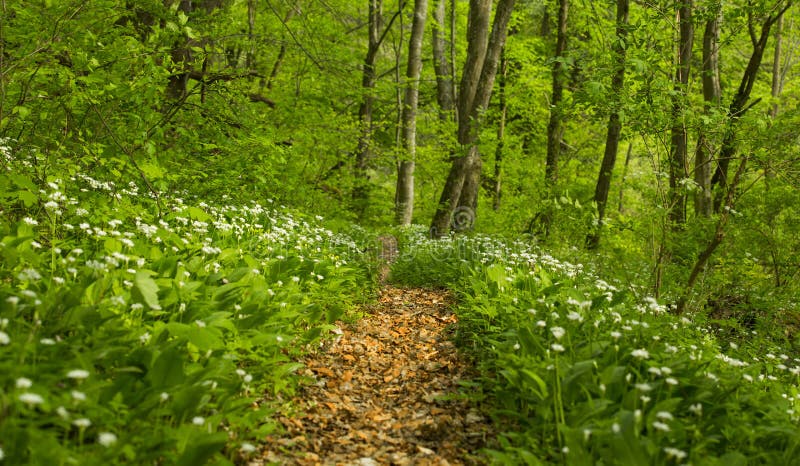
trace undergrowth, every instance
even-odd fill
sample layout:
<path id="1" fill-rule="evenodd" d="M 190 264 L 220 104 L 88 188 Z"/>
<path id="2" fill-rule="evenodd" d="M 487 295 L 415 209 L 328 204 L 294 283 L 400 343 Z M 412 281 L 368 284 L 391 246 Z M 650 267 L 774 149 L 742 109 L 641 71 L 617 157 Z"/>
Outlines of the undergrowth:
<path id="1" fill-rule="evenodd" d="M 400 242 L 402 250 L 391 276 L 401 283 L 449 286 L 459 295 L 457 341 L 479 364 L 483 389 L 489 394 L 498 425 L 512 426 L 487 453 L 496 464 L 641 465 L 743 465 L 747 464 L 780 465 L 800 464 L 799 393 L 800 360 L 792 349 L 780 345 L 780 340 L 725 320 L 710 321 L 702 315 L 674 317 L 666 306 L 635 287 L 604 281 L 580 265 L 561 261 L 521 243 L 506 243 L 482 236 L 426 241 L 422 228 L 405 229 Z M 736 339 L 719 329 L 736 327 Z"/>
<path id="2" fill-rule="evenodd" d="M 326 229 L 322 218 L 310 218 L 268 202 L 239 205 L 212 205 L 162 194 L 158 202 L 135 184 L 121 186 L 79 174 L 65 179 L 38 177 L 31 166 L 23 163 L 2 174 L 3 208 L 0 219 L 0 456 L 4 464 L 56 465 L 61 464 L 231 464 L 256 455 L 258 440 L 277 428 L 271 414 L 296 388 L 297 355 L 326 337 L 336 321 L 355 304 L 373 298 L 374 268 L 362 253 L 371 240 L 366 232 L 354 230 L 358 239 Z"/>

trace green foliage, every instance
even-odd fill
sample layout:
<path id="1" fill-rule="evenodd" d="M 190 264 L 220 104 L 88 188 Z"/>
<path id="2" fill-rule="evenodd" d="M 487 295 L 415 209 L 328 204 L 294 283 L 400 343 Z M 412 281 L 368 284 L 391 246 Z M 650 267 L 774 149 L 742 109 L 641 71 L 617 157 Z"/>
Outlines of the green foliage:
<path id="1" fill-rule="evenodd" d="M 580 265 L 564 262 L 518 243 L 507 243 L 480 237 L 474 239 L 442 240 L 428 244 L 418 240 L 412 247 L 435 248 L 438 256 L 417 255 L 414 265 L 400 264 L 400 271 L 434 269 L 443 273 L 459 296 L 457 339 L 482 369 L 484 390 L 490 393 L 496 419 L 511 427 L 488 454 L 496 464 L 684 464 L 791 464 L 800 449 L 797 378 L 800 368 L 793 353 L 750 331 L 736 344 L 719 337 L 719 327 L 701 318 L 674 317 L 656 300 L 627 287 L 606 283 Z"/>
<path id="2" fill-rule="evenodd" d="M 0 399 L 0 447 L 8 464 L 115 464 L 119 463 L 224 464 L 246 459 L 254 442 L 277 428 L 270 414 L 278 397 L 292 393 L 296 384 L 296 355 L 319 342 L 352 305 L 370 298 L 371 271 L 362 263 L 361 250 L 373 241 L 362 231 L 359 242 L 319 226 L 319 221 L 279 208 L 257 204 L 215 206 L 202 202 L 194 204 L 162 196 L 160 202 L 165 214 L 159 219 L 155 204 L 133 184 L 123 188 L 82 175 L 41 185 L 33 182 L 22 159 L 3 175 L 14 182 L 1 192 L 10 207 L 0 221 Z"/>

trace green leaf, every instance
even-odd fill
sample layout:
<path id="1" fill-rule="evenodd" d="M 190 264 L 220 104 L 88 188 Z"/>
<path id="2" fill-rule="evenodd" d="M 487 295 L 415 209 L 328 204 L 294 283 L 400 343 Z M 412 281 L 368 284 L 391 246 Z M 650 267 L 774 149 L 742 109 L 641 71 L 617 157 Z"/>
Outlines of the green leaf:
<path id="1" fill-rule="evenodd" d="M 522 379 L 528 382 L 526 385 L 538 396 L 542 399 L 546 398 L 548 395 L 547 385 L 542 378 L 532 371 L 528 369 L 522 369 L 520 372 Z M 538 386 L 538 390 L 534 388 Z"/>
<path id="2" fill-rule="evenodd" d="M 194 206 L 190 206 L 187 210 L 189 217 L 196 220 L 205 221 L 209 221 L 212 219 L 210 215 L 200 208 Z"/>
<path id="3" fill-rule="evenodd" d="M 219 335 L 219 330 L 176 322 L 171 322 L 166 325 L 167 330 L 174 336 L 185 339 L 202 351 L 218 348 L 222 346 L 222 341 Z"/>
<path id="4" fill-rule="evenodd" d="M 153 386 L 157 388 L 166 388 L 181 384 L 185 380 L 183 355 L 177 349 L 173 347 L 162 352 L 155 361 L 147 376 Z"/>
<path id="5" fill-rule="evenodd" d="M 195 435 L 187 442 L 187 446 L 177 463 L 178 466 L 200 466 L 206 464 L 216 453 L 220 452 L 227 442 L 228 436 L 225 432 L 215 432 L 217 433 Z"/>
<path id="6" fill-rule="evenodd" d="M 158 286 L 154 280 L 150 276 L 150 271 L 138 270 L 134 280 L 134 291 L 138 293 L 139 297 L 153 310 L 160 310 L 161 308 L 158 298 Z"/>
<path id="7" fill-rule="evenodd" d="M 29 114 L 30 114 L 30 110 L 26 107 L 22 106 L 16 106 L 12 109 L 12 113 L 14 113 L 18 115 L 20 119 L 26 119 Z"/>
<path id="8" fill-rule="evenodd" d="M 34 205 L 38 202 L 38 195 L 26 190 L 22 190 L 17 192 L 18 199 L 24 203 L 25 207 L 30 207 Z"/>

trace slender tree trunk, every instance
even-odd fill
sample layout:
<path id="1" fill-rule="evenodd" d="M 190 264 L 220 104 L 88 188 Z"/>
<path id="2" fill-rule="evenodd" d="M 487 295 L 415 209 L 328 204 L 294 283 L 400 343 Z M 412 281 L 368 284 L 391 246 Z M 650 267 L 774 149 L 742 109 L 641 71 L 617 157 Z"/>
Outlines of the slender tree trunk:
<path id="1" fill-rule="evenodd" d="M 673 227 L 679 227 L 686 223 L 686 197 L 683 182 L 688 176 L 687 154 L 688 150 L 688 133 L 685 121 L 685 108 L 687 104 L 688 86 L 690 72 L 694 32 L 692 20 L 693 0 L 682 0 L 679 4 L 678 14 L 679 24 L 679 34 L 677 68 L 674 83 L 674 93 L 672 99 L 671 153 L 669 163 L 669 182 L 670 188 L 669 203 L 669 218 Z"/>
<path id="2" fill-rule="evenodd" d="M 563 117 L 564 109 L 562 108 L 563 92 L 566 82 L 565 54 L 567 46 L 567 32 L 569 0 L 558 0 L 559 7 L 556 45 L 552 73 L 552 91 L 550 105 L 550 116 L 547 131 L 547 149 L 545 173 L 545 183 L 549 192 L 553 189 L 558 179 L 558 167 L 563 131 Z"/>
<path id="3" fill-rule="evenodd" d="M 773 56 L 772 73 L 772 83 L 771 90 L 772 104 L 769 111 L 770 120 L 774 120 L 777 116 L 779 107 L 778 100 L 782 91 L 783 85 L 783 77 L 781 65 L 783 26 L 783 15 L 780 15 L 776 23 L 774 52 Z M 766 184 L 768 189 L 770 185 L 770 179 L 774 177 L 774 173 L 770 168 L 770 164 L 768 160 L 764 169 Z"/>
<path id="4" fill-rule="evenodd" d="M 623 171 L 620 182 L 620 186 L 618 204 L 618 211 L 621 215 L 625 211 L 624 206 L 624 196 L 625 184 L 627 177 L 628 169 L 632 153 L 633 145 L 631 141 L 628 145 Z"/>
<path id="5" fill-rule="evenodd" d="M 402 139 L 403 129 L 403 101 L 406 87 L 402 81 L 402 68 L 401 64 L 403 59 L 402 52 L 404 44 L 404 19 L 402 13 L 403 4 L 398 4 L 398 10 L 400 14 L 398 17 L 398 39 L 395 48 L 395 66 L 394 70 L 395 78 L 395 89 L 396 99 L 397 119 L 395 127 L 395 145 L 399 148 L 403 147 Z M 399 173 L 401 157 L 396 157 L 396 162 Z M 394 203 L 397 204 L 397 190 Z"/>
<path id="6" fill-rule="evenodd" d="M 549 10 L 547 2 L 543 2 L 543 9 L 542 18 L 540 26 L 539 35 L 546 40 L 549 40 L 551 33 L 551 19 Z"/>
<path id="7" fill-rule="evenodd" d="M 720 23 L 722 11 L 720 3 L 716 16 L 706 22 L 703 40 L 703 70 L 702 79 L 704 102 L 704 112 L 708 115 L 719 106 L 721 99 L 721 93 L 718 52 L 719 44 Z M 695 155 L 694 180 L 698 188 L 694 198 L 695 216 L 709 218 L 713 213 L 713 200 L 711 186 L 712 162 L 712 155 L 714 151 L 713 137 L 708 134 L 708 125 L 703 124 L 698 137 Z"/>
<path id="8" fill-rule="evenodd" d="M 500 74 L 498 80 L 498 88 L 500 112 L 497 134 L 498 141 L 495 152 L 495 160 L 493 180 L 493 208 L 495 211 L 499 210 L 502 190 L 502 165 L 505 142 L 505 130 L 508 104 L 507 106 L 506 92 L 507 62 L 505 48 L 501 51 Z"/>
<path id="9" fill-rule="evenodd" d="M 382 0 L 369 0 L 368 35 L 368 47 L 363 66 L 361 87 L 363 92 L 362 101 L 359 107 L 359 114 L 360 132 L 357 144 L 354 172 L 354 181 L 353 198 L 356 212 L 361 215 L 366 207 L 369 181 L 367 169 L 371 156 L 373 121 L 374 90 L 376 82 L 375 62 L 381 41 L 380 33 L 382 18 Z"/>
<path id="10" fill-rule="evenodd" d="M 455 106 L 455 100 L 458 95 L 457 83 L 456 56 L 457 18 L 457 0 L 451 0 L 450 11 L 450 59 L 451 83 L 454 108 L 456 113 L 454 117 L 457 122 L 457 109 Z"/>
<path id="11" fill-rule="evenodd" d="M 439 117 L 441 121 L 447 121 L 453 118 L 453 112 L 455 105 L 455 100 L 451 68 L 447 52 L 447 46 L 444 32 L 446 5 L 446 0 L 436 0 L 436 4 L 434 10 L 434 16 L 432 40 L 433 58 L 434 69 L 436 74 L 437 92 L 437 100 L 439 107 Z"/>
<path id="12" fill-rule="evenodd" d="M 248 50 L 246 54 L 246 66 L 249 71 L 255 68 L 255 35 L 256 13 L 256 0 L 247 0 L 248 22 Z"/>
<path id="13" fill-rule="evenodd" d="M 457 206 L 466 207 L 475 203 L 478 183 L 465 183 L 466 180 L 479 179 L 481 163 L 476 144 L 480 119 L 488 104 L 498 66 L 500 53 L 505 43 L 507 28 L 515 0 L 500 0 L 496 10 L 490 35 L 488 28 L 492 4 L 491 0 L 470 0 L 470 4 L 467 55 L 458 98 L 458 142 L 461 147 L 461 155 L 454 159 L 431 225 L 430 234 L 435 237 L 440 237 L 449 233 L 452 218 Z M 474 220 L 474 209 L 470 215 Z"/>
<path id="14" fill-rule="evenodd" d="M 476 125 L 471 131 L 473 144 L 477 144 L 477 136 L 482 116 L 489 104 L 500 59 L 507 35 L 507 24 L 510 18 L 514 1 L 498 3 L 495 21 L 490 36 L 483 67 L 473 102 L 472 113 L 469 118 L 469 125 Z M 456 220 L 471 219 L 469 224 L 461 221 L 456 224 L 457 229 L 463 231 L 471 228 L 476 215 L 483 163 L 479 151 L 474 151 L 475 156 L 469 162 L 467 175 L 458 202 L 458 209 L 460 213 Z M 503 21 L 502 31 L 498 33 L 497 20 Z"/>
<path id="15" fill-rule="evenodd" d="M 173 101 L 177 101 L 183 99 L 187 93 L 187 86 L 189 78 L 189 73 L 190 61 L 192 57 L 191 50 L 188 45 L 188 35 L 184 34 L 181 37 L 180 42 L 174 45 L 170 54 L 172 59 L 173 67 L 171 74 L 168 79 L 167 94 L 168 98 Z M 191 14 L 193 9 L 191 0 L 180 0 L 178 4 L 178 10 L 188 16 Z"/>
<path id="16" fill-rule="evenodd" d="M 404 225 L 409 225 L 413 216 L 414 198 L 414 176 L 416 145 L 416 115 L 418 103 L 418 96 L 419 82 L 422 65 L 421 53 L 424 34 L 424 28 L 427 15 L 427 0 L 415 0 L 414 16 L 409 44 L 408 62 L 407 66 L 405 90 L 402 112 L 402 129 L 401 140 L 405 150 L 398 170 L 396 217 L 397 223 Z"/>
<path id="17" fill-rule="evenodd" d="M 729 118 L 722 143 L 717 167 L 712 179 L 712 188 L 716 189 L 714 208 L 715 212 L 719 212 L 723 205 L 728 189 L 728 168 L 737 151 L 736 130 L 739 120 L 758 100 L 747 106 L 751 92 L 759 71 L 771 28 L 792 4 L 790 0 L 779 11 L 765 19 L 761 26 L 760 36 L 756 37 L 751 17 L 749 25 L 753 50 L 735 95 L 729 107 Z"/>
<path id="18" fill-rule="evenodd" d="M 685 311 L 689 297 L 701 273 L 706 267 L 711 257 L 715 251 L 722 242 L 725 236 L 725 228 L 728 222 L 735 203 L 734 193 L 744 173 L 748 161 L 748 157 L 744 156 L 735 174 L 725 198 L 725 207 L 726 207 L 718 219 L 714 234 L 707 244 L 703 251 L 701 251 L 692 269 L 686 286 L 683 293 L 679 299 L 676 308 L 676 313 L 681 314 Z"/>
<path id="19" fill-rule="evenodd" d="M 607 134 L 604 154 L 599 173 L 594 196 L 594 200 L 597 207 L 597 224 L 587 238 L 587 247 L 592 250 L 599 246 L 601 230 L 603 225 L 613 171 L 615 166 L 621 134 L 622 124 L 620 119 L 619 108 L 622 98 L 626 60 L 626 49 L 629 9 L 629 0 L 617 0 L 616 29 L 616 40 L 612 48 L 615 62 L 615 69 L 611 84 L 612 107 L 607 128 Z"/>
<path id="20" fill-rule="evenodd" d="M 272 68 L 266 84 L 267 89 L 272 89 L 274 81 L 277 76 L 286 54 L 287 48 L 286 43 L 282 42 L 277 56 Z M 297 1 L 287 12 L 282 22 L 285 25 L 295 16 L 300 9 L 299 1 Z"/>

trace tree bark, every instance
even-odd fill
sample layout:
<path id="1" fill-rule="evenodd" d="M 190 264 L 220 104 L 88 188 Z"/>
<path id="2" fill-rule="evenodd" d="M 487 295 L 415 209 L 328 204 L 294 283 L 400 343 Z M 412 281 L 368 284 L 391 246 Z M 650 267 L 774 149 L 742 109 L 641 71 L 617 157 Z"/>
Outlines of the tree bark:
<path id="1" fill-rule="evenodd" d="M 495 161 L 493 179 L 493 210 L 499 210 L 502 191 L 502 166 L 505 144 L 505 130 L 508 106 L 506 96 L 507 61 L 504 48 L 501 52 L 500 73 L 498 81 L 498 88 L 500 113 L 498 122 L 497 137 L 498 140 L 495 152 Z"/>
<path id="2" fill-rule="evenodd" d="M 374 98 L 373 92 L 376 81 L 375 61 L 380 44 L 379 39 L 379 34 L 381 19 L 382 0 L 369 0 L 368 37 L 368 47 L 363 66 L 361 84 L 363 95 L 359 110 L 360 133 L 356 151 L 354 201 L 363 201 L 366 195 L 367 173 L 367 167 L 371 152 L 372 117 Z"/>
<path id="3" fill-rule="evenodd" d="M 272 68 L 268 79 L 266 83 L 266 88 L 271 90 L 273 86 L 274 80 L 276 78 L 285 57 L 287 49 L 286 43 L 282 42 L 277 56 Z M 294 4 L 293 4 L 287 12 L 282 22 L 285 26 L 295 15 L 300 9 L 299 0 Z"/>
<path id="4" fill-rule="evenodd" d="M 416 145 L 416 116 L 418 101 L 419 82 L 422 66 L 421 51 L 427 12 L 427 0 L 415 0 L 414 15 L 411 34 L 409 41 L 409 49 L 406 76 L 405 93 L 403 101 L 401 142 L 405 150 L 398 171 L 397 187 L 396 222 L 401 225 L 409 225 L 413 216 L 414 198 L 414 176 Z"/>
<path id="5" fill-rule="evenodd" d="M 458 142 L 461 148 L 461 155 L 454 159 L 431 225 L 430 234 L 434 237 L 444 236 L 450 231 L 451 221 L 457 206 L 467 207 L 475 204 L 480 176 L 481 159 L 476 146 L 480 117 L 488 104 L 497 70 L 500 53 L 505 43 L 508 22 L 516 0 L 500 0 L 496 9 L 492 30 L 489 35 L 488 27 L 492 4 L 491 0 L 470 0 L 467 55 L 458 98 Z M 474 209 L 470 214 L 474 221 Z"/>
<path id="6" fill-rule="evenodd" d="M 598 248 L 607 204 L 612 176 L 616 161 L 621 134 L 622 124 L 619 113 L 624 85 L 626 58 L 626 48 L 629 12 L 629 0 L 617 0 L 616 25 L 616 40 L 612 48 L 615 69 L 611 82 L 611 89 L 612 109 L 609 116 L 604 154 L 599 173 L 594 196 L 594 200 L 597 207 L 597 222 L 592 231 L 587 237 L 587 248 L 592 249 Z"/>
<path id="7" fill-rule="evenodd" d="M 679 29 L 679 35 L 677 65 L 672 103 L 671 153 L 669 163 L 669 184 L 670 188 L 669 203 L 669 217 L 672 227 L 680 227 L 686 223 L 686 197 L 683 182 L 688 176 L 687 158 L 688 148 L 688 133 L 684 117 L 691 64 L 694 30 L 692 20 L 693 0 L 682 0 L 678 7 Z"/>
<path id="8" fill-rule="evenodd" d="M 566 82 L 565 54 L 567 46 L 567 28 L 568 22 L 569 0 L 559 0 L 559 7 L 556 45 L 552 70 L 552 91 L 550 105 L 550 116 L 547 131 L 547 149 L 545 173 L 545 183 L 548 191 L 553 190 L 558 179 L 558 166 L 560 155 L 561 143 L 563 135 L 563 110 L 562 106 L 563 92 Z"/>
<path id="9" fill-rule="evenodd" d="M 769 115 L 773 119 L 777 116 L 779 107 L 777 99 L 779 98 L 783 88 L 783 75 L 781 65 L 782 46 L 783 14 L 781 14 L 778 18 L 775 25 L 776 29 L 775 34 L 775 42 L 772 69 L 772 76 L 771 95 L 773 100 Z"/>
<path id="10" fill-rule="evenodd" d="M 437 102 L 439 106 L 439 117 L 441 121 L 446 121 L 453 118 L 453 110 L 455 106 L 455 100 L 451 66 L 447 52 L 447 46 L 444 33 L 446 6 L 446 0 L 436 0 L 436 4 L 434 10 L 434 16 L 432 40 L 433 60 L 437 86 Z"/>
<path id="11" fill-rule="evenodd" d="M 624 204 L 624 192 L 626 179 L 632 153 L 633 144 L 629 142 L 626 154 L 625 162 L 623 167 L 623 171 L 620 182 L 620 186 L 618 204 L 618 211 L 621 215 L 625 211 Z"/>
<path id="12" fill-rule="evenodd" d="M 721 16 L 722 12 L 720 4 L 714 18 L 707 20 L 703 37 L 703 48 L 702 79 L 704 102 L 704 113 L 709 116 L 713 109 L 717 108 L 721 101 L 721 91 L 718 53 Z M 694 180 L 697 188 L 694 198 L 695 216 L 709 218 L 713 213 L 713 200 L 711 186 L 712 162 L 712 155 L 714 151 L 713 137 L 708 134 L 708 124 L 703 124 L 699 132 L 695 154 Z"/>
<path id="13" fill-rule="evenodd" d="M 373 110 L 375 100 L 374 91 L 377 79 L 375 64 L 379 49 L 394 21 L 399 15 L 404 3 L 400 5 L 398 11 L 391 19 L 385 29 L 381 32 L 383 20 L 382 9 L 382 0 L 369 0 L 368 35 L 368 46 L 362 72 L 362 101 L 359 106 L 359 117 L 360 129 L 355 156 L 353 197 L 354 209 L 359 217 L 363 214 L 368 202 L 369 180 L 368 167 L 372 157 Z"/>
<path id="14" fill-rule="evenodd" d="M 169 100 L 178 101 L 185 98 L 187 91 L 187 86 L 189 79 L 189 69 L 192 56 L 188 43 L 189 37 L 184 33 L 179 42 L 174 45 L 170 53 L 173 66 L 168 81 L 166 94 Z M 193 9 L 191 0 L 180 0 L 178 4 L 178 10 L 188 16 L 191 14 Z"/>
<path id="15" fill-rule="evenodd" d="M 782 91 L 783 85 L 783 76 L 781 64 L 783 29 L 783 15 L 780 15 L 776 23 L 774 52 L 773 55 L 771 92 L 772 102 L 769 112 L 770 119 L 773 120 L 777 117 L 779 107 L 778 100 Z M 768 160 L 764 169 L 766 183 L 766 187 L 769 188 L 770 184 L 769 180 L 775 176 L 774 173 L 770 168 L 770 164 Z"/>

